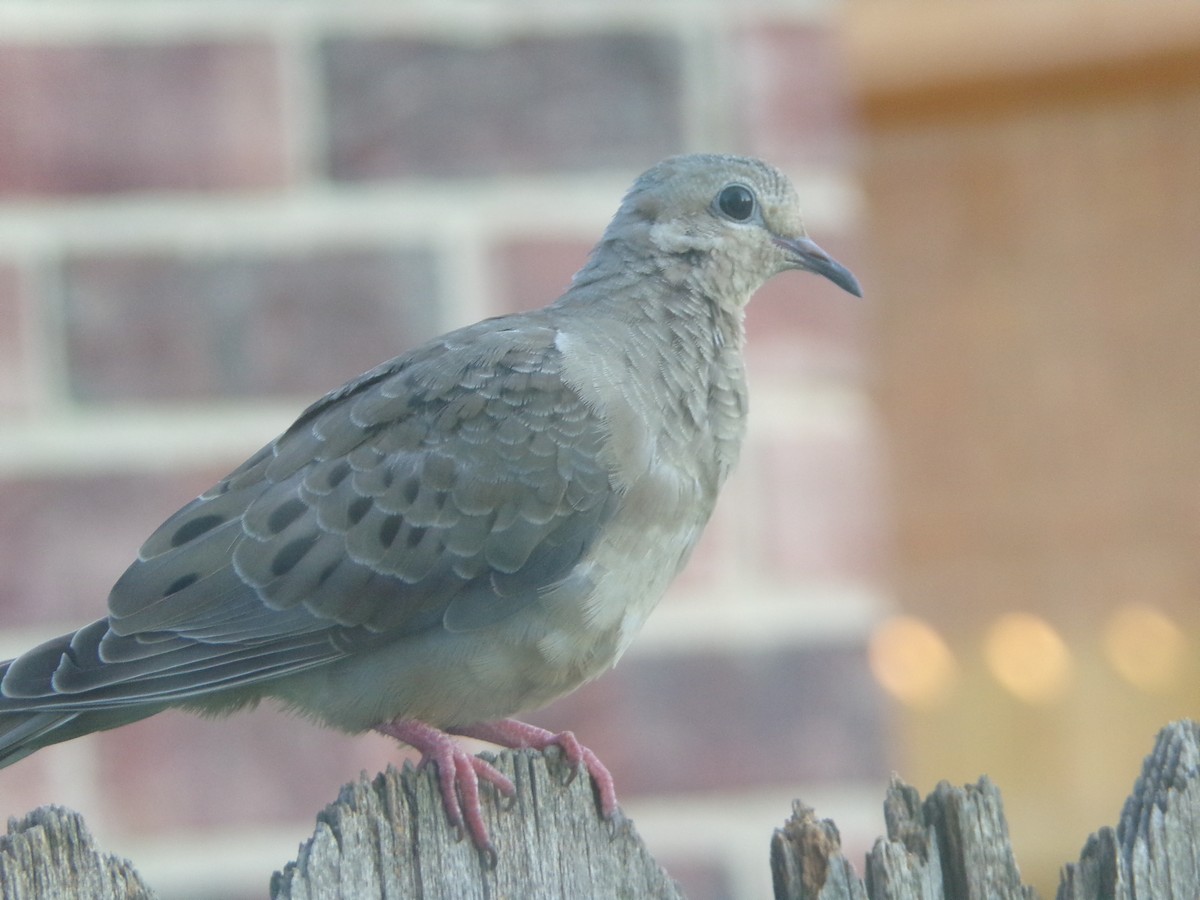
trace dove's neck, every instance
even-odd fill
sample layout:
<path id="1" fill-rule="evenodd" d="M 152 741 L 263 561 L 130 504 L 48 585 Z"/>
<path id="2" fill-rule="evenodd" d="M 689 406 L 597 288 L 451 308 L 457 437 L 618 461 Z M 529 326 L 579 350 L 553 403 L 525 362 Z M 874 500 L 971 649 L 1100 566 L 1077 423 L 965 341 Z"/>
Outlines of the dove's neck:
<path id="1" fill-rule="evenodd" d="M 602 319 L 617 319 L 638 327 L 645 327 L 673 347 L 686 347 L 690 354 L 698 354 L 705 362 L 716 363 L 723 359 L 740 370 L 744 331 L 745 297 L 715 297 L 693 276 L 699 265 L 693 254 L 641 253 L 620 240 L 603 242 L 587 263 L 573 278 L 571 288 L 557 301 L 556 306 L 571 307 L 573 316 Z"/>
<path id="2" fill-rule="evenodd" d="M 557 319 L 573 351 L 567 374 L 625 436 L 622 442 L 632 453 L 618 468 L 633 476 L 651 460 L 670 460 L 704 488 L 698 504 L 705 517 L 717 490 L 737 458 L 744 431 L 747 401 L 741 349 L 744 337 L 742 309 L 730 309 L 686 284 L 664 277 L 662 260 L 629 256 L 619 266 L 591 264 L 583 269 L 555 307 L 571 314 Z"/>

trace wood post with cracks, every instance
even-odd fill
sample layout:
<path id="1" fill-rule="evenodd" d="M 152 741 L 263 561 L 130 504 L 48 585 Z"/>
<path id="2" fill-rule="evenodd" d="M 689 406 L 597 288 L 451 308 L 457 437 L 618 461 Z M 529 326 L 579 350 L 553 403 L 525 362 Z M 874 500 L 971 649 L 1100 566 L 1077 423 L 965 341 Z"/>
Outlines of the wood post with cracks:
<path id="1" fill-rule="evenodd" d="M 500 858 L 493 869 L 468 841 L 458 841 L 444 819 L 433 771 L 394 770 L 344 786 L 337 801 L 318 814 L 315 832 L 301 847 L 299 855 L 269 879 L 272 900 L 344 898 L 585 898 L 682 898 L 678 887 L 650 855 L 629 820 L 601 821 L 589 781 L 571 777 L 557 750 L 500 753 L 496 765 L 514 780 L 518 797 L 505 809 L 489 792 L 484 809 Z M 778 900 L 1033 900 L 1033 890 L 1023 884 L 1011 847 L 998 789 L 985 776 L 973 785 L 953 787 L 943 782 L 923 802 L 915 790 L 894 778 L 883 803 L 887 835 L 878 839 L 867 857 L 862 879 L 842 853 L 836 826 L 796 800 L 791 818 L 770 838 L 770 864 Z M 1115 828 L 1105 827 L 1085 841 L 1080 861 L 1065 865 L 1056 900 L 1194 900 L 1200 896 L 1200 724 L 1185 720 L 1163 728 Z M 0 895 L 15 900 L 64 896 L 89 900 L 148 900 L 155 896 L 129 863 L 99 851 L 78 814 L 59 807 L 43 807 L 9 823 L 7 836 L 0 837 Z"/>

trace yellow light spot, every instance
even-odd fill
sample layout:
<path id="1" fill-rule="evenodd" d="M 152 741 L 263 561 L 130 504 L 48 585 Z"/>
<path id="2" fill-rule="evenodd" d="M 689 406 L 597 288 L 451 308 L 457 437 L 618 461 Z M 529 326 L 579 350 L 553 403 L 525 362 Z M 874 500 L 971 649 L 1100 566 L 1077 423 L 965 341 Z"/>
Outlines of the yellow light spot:
<path id="1" fill-rule="evenodd" d="M 934 629 L 919 619 L 907 616 L 897 616 L 886 621 L 876 628 L 869 641 L 868 656 L 871 671 L 880 685 L 902 703 L 919 708 L 931 708 L 946 700 L 953 686 L 956 670 L 953 655 L 946 643 Z"/>
<path id="2" fill-rule="evenodd" d="M 1181 629 L 1168 617 L 1157 609 L 1142 605 L 1129 605 L 1116 610 L 1106 623 L 1103 634 L 1103 647 L 1109 662 L 1120 676 L 1138 688 L 1149 691 L 1158 691 L 1169 689 L 1181 679 L 1187 641 Z"/>
<path id="3" fill-rule="evenodd" d="M 1027 613 L 1010 613 L 998 619 L 987 632 L 984 641 L 984 652 L 986 663 L 994 678 L 1013 695 L 1029 703 L 1050 703 L 1062 697 L 1070 681 L 1071 669 L 1071 655 L 1064 641 L 1044 619 Z"/>

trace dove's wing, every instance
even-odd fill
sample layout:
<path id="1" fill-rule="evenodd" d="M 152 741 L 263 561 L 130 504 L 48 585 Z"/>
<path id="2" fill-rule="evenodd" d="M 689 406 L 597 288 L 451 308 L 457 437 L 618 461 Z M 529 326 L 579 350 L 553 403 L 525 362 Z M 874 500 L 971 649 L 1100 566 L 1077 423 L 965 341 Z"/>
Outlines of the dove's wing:
<path id="1" fill-rule="evenodd" d="M 28 699 L 28 707 L 169 702 L 289 674 L 430 628 L 469 631 L 498 623 L 534 601 L 540 592 L 562 581 L 588 549 L 614 510 L 617 498 L 602 460 L 605 429 L 599 416 L 562 378 L 554 330 L 526 316 L 480 322 L 386 364 L 318 401 L 284 434 L 158 528 L 111 592 L 108 618 L 14 660 L 3 681 L 9 700 Z"/>

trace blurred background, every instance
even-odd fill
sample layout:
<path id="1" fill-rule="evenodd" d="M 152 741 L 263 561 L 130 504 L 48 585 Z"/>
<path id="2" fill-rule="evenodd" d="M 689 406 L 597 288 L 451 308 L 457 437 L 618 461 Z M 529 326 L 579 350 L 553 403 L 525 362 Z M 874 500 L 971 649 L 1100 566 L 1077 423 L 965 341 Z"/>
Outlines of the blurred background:
<path id="1" fill-rule="evenodd" d="M 816 277 L 780 276 L 758 295 L 748 314 L 752 423 L 742 462 L 692 563 L 617 670 L 530 720 L 576 731 L 612 768 L 625 810 L 691 899 L 769 896 L 767 842 L 797 796 L 837 822 L 854 861 L 883 830 L 881 796 L 893 769 L 923 791 L 988 774 L 1001 786 L 1022 872 L 1046 894 L 1092 830 L 1115 821 L 1156 730 L 1172 718 L 1196 714 L 1200 515 L 1200 9 L 1182 4 L 593 0 L 342 2 L 11 1 L 0 4 L 0 654 L 6 657 L 102 614 L 106 592 L 156 524 L 272 437 L 318 394 L 439 332 L 488 315 L 549 303 L 568 282 L 636 174 L 667 154 L 700 150 L 760 154 L 793 175 L 814 238 L 859 275 L 868 296 L 857 302 Z M 404 757 L 388 740 L 334 735 L 267 709 L 218 723 L 172 713 L 44 751 L 0 773 L 0 815 L 18 815 L 49 801 L 80 809 L 105 849 L 130 857 L 163 898 L 261 897 L 342 783 Z"/>

